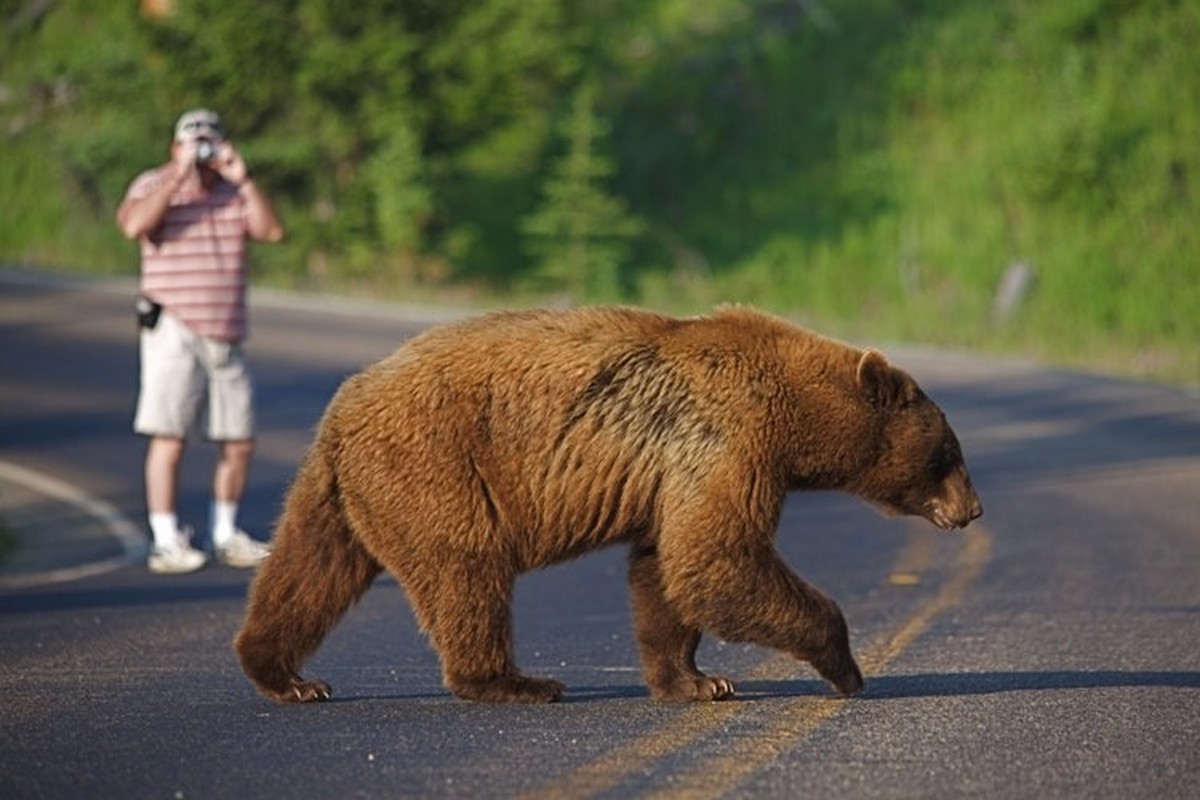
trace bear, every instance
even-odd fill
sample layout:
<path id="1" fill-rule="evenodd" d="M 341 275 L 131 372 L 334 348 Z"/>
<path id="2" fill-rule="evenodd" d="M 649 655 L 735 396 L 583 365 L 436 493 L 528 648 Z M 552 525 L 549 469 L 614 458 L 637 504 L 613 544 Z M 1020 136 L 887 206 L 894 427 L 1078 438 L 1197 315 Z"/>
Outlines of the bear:
<path id="1" fill-rule="evenodd" d="M 732 681 L 700 672 L 694 658 L 702 634 L 775 648 L 809 664 L 845 696 L 864 685 L 840 606 L 789 569 L 773 543 L 784 497 L 789 491 L 840 490 L 857 496 L 887 513 L 922 516 L 943 530 L 964 527 L 983 513 L 958 441 L 941 410 L 910 376 L 873 349 L 860 350 L 752 308 L 728 305 L 703 316 L 679 317 L 626 307 L 501 311 L 429 329 L 341 384 L 323 415 L 277 519 L 272 552 L 254 575 L 235 648 L 246 675 L 264 696 L 282 703 L 328 700 L 330 685 L 299 675 L 302 664 L 384 569 L 396 578 L 440 660 L 444 685 L 457 698 L 488 702 L 550 702 L 561 698 L 566 686 L 555 680 L 524 675 L 513 662 L 511 603 L 516 576 L 609 545 L 627 544 L 632 619 L 645 682 L 653 699 L 722 701 L 735 695 Z"/>

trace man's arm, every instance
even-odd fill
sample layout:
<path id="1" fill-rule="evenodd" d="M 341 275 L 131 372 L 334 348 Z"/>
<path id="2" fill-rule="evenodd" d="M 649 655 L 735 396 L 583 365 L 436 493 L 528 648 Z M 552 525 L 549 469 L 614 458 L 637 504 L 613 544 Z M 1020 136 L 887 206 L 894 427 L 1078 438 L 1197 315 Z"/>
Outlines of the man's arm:
<path id="1" fill-rule="evenodd" d="M 247 204 L 247 231 L 251 238 L 271 242 L 278 242 L 284 237 L 284 229 L 272 204 L 266 195 L 249 176 L 246 164 L 240 153 L 231 142 L 226 141 L 221 143 L 213 166 L 223 178 L 238 187 L 238 191 Z"/>
<path id="2" fill-rule="evenodd" d="M 272 204 L 265 194 L 250 177 L 246 177 L 240 182 L 239 192 L 247 204 L 247 229 L 250 236 L 255 239 L 270 242 L 279 242 L 284 237 L 284 229 Z"/>
<path id="3" fill-rule="evenodd" d="M 150 194 L 140 197 L 126 197 L 119 206 L 117 213 L 117 224 L 123 235 L 132 240 L 149 234 L 160 225 L 169 207 L 170 199 L 187 178 L 187 171 L 176 164 L 172 164 L 173 170 Z"/>

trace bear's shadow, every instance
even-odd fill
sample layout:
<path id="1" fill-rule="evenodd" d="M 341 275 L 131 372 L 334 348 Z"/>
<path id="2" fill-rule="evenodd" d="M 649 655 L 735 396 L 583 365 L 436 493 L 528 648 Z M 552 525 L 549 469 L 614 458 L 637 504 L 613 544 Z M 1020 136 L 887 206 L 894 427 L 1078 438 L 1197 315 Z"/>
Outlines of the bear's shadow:
<path id="1" fill-rule="evenodd" d="M 1173 688 L 1200 689 L 1200 672 L 1173 671 L 1061 670 L 1057 671 L 1032 671 L 893 675 L 868 677 L 864 689 L 853 698 L 857 701 L 874 701 L 944 697 L 976 696 L 1017 692 L 1078 690 L 1116 688 Z M 828 699 L 838 697 L 826 683 L 816 680 L 750 681 L 736 682 L 737 694 L 733 701 L 750 703 L 807 697 Z M 560 703 L 581 704 L 611 701 L 649 699 L 648 690 L 641 684 L 594 686 L 579 685 L 569 686 Z M 446 692 L 413 692 L 382 697 L 365 695 L 334 697 L 334 703 L 450 699 Z"/>
<path id="2" fill-rule="evenodd" d="M 863 690 L 854 698 L 864 700 L 885 700 L 986 695 L 1015 692 L 1073 690 L 1115 688 L 1200 688 L 1200 672 L 1175 671 L 1059 670 L 1055 671 L 1032 671 L 891 675 L 868 677 Z M 830 691 L 823 683 L 811 681 L 746 681 L 738 684 L 738 697 L 746 699 L 792 698 L 805 695 L 830 696 Z"/>

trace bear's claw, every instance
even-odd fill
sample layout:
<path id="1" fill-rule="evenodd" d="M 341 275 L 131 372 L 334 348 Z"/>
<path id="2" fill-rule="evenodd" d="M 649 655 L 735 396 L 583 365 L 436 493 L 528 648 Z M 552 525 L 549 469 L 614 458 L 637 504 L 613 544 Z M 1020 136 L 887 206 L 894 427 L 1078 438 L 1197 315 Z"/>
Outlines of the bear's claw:
<path id="1" fill-rule="evenodd" d="M 321 680 L 309 680 L 293 679 L 289 692 L 281 693 L 277 698 L 280 702 L 293 703 L 323 702 L 332 699 L 332 691 L 330 685 Z"/>
<path id="2" fill-rule="evenodd" d="M 733 684 L 729 679 L 722 677 L 710 677 L 702 680 L 707 684 L 706 689 L 697 692 L 697 699 L 716 700 L 725 700 L 733 697 L 735 693 L 735 688 Z"/>
<path id="3" fill-rule="evenodd" d="M 733 683 L 725 677 L 713 677 L 701 675 L 681 677 L 669 685 L 652 687 L 652 695 L 655 699 L 671 701 L 718 701 L 730 699 L 735 695 L 735 688 Z"/>

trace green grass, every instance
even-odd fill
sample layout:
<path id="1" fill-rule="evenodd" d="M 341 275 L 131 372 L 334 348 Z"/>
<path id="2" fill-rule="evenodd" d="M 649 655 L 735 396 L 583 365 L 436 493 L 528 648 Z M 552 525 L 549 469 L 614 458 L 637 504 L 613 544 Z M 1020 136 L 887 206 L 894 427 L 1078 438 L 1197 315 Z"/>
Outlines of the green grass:
<path id="1" fill-rule="evenodd" d="M 699 59 L 696 93 L 675 87 L 673 74 L 641 109 L 640 133 L 669 128 L 672 119 L 698 107 L 702 132 L 731 119 L 737 126 L 714 147 L 699 142 L 691 152 L 665 137 L 637 142 L 653 155 L 634 165 L 671 194 L 646 199 L 673 209 L 672 247 L 693 255 L 689 264 L 677 256 L 642 282 L 645 299 L 677 305 L 727 299 L 755 302 L 849 335 L 914 340 L 1026 355 L 1078 367 L 1200 386 L 1200 226 L 1195 225 L 1200 173 L 1200 60 L 1183 33 L 1200 34 L 1200 7 L 1189 3 L 1074 0 L 1051 4 L 1015 1 L 986 4 L 916 4 L 924 13 L 906 14 L 890 3 L 832 3 L 837 32 L 807 28 L 795 34 L 796 46 L 777 45 L 750 58 Z M 1032 267 L 1036 282 L 1017 313 L 1000 321 L 990 311 L 1004 270 L 1018 261 Z M 706 102 L 701 88 L 725 82 L 740 90 Z"/>

